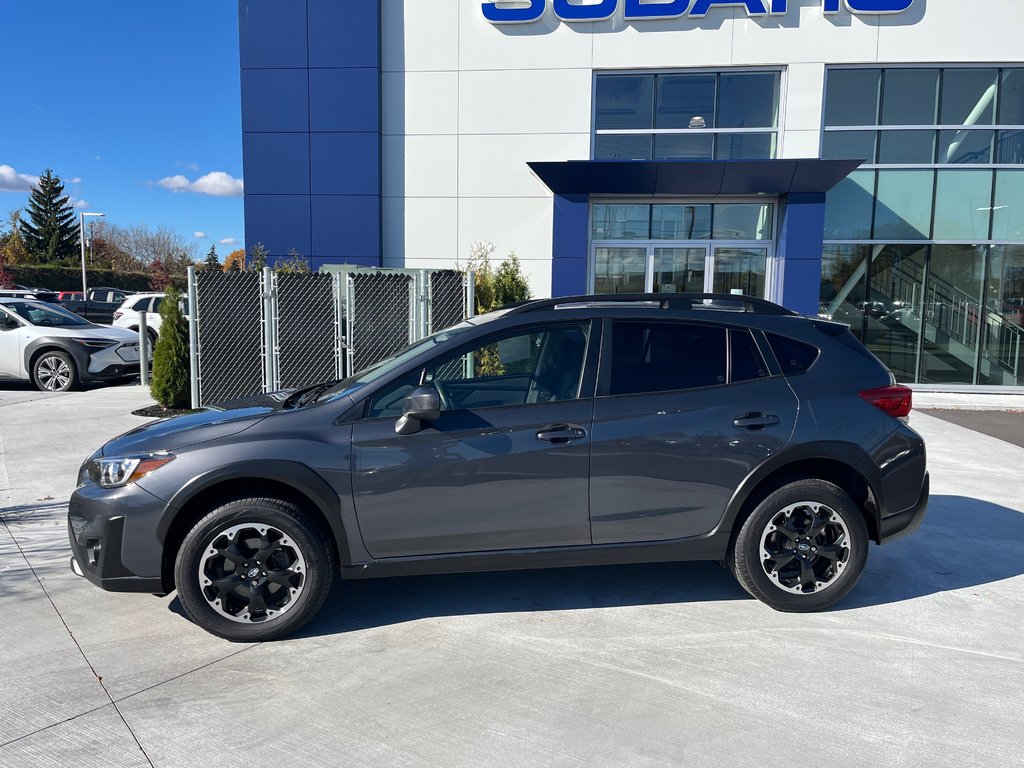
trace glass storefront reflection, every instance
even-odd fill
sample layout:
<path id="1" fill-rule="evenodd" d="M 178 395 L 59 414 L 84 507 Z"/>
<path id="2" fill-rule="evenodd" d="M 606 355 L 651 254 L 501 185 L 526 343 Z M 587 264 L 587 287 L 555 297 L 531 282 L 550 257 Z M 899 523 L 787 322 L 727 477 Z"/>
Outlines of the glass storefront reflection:
<path id="1" fill-rule="evenodd" d="M 717 293 L 732 293 L 737 292 L 750 296 L 763 296 L 767 256 L 767 249 L 755 248 L 715 248 L 714 253 L 714 268 L 713 291 Z"/>
<path id="2" fill-rule="evenodd" d="M 991 251 L 982 324 L 982 355 L 979 367 L 978 384 L 1017 386 L 1024 385 L 1024 246 L 995 246 Z"/>
<path id="3" fill-rule="evenodd" d="M 820 316 L 848 324 L 869 349 L 887 365 L 901 382 L 1024 386 L 1024 245 L 913 245 L 848 244 L 826 246 L 822 260 Z"/>
<path id="4" fill-rule="evenodd" d="M 646 257 L 647 249 L 643 247 L 637 248 L 609 248 L 601 247 L 595 249 L 595 272 L 594 277 L 595 293 L 604 294 L 627 293 L 643 293 L 645 289 Z"/>

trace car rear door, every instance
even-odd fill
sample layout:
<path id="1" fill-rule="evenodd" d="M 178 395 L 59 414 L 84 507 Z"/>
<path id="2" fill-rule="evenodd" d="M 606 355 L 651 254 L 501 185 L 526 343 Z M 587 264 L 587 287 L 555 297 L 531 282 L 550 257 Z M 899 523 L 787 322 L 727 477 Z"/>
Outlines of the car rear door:
<path id="1" fill-rule="evenodd" d="M 493 335 L 441 356 L 371 399 L 364 419 L 353 425 L 352 482 L 359 527 L 367 550 L 376 558 L 591 544 L 588 498 L 590 439 L 597 351 L 590 320 L 525 327 Z M 395 421 L 401 415 L 403 398 L 421 381 L 436 388 L 443 398 L 441 416 L 413 435 L 396 435 Z"/>
<path id="2" fill-rule="evenodd" d="M 24 330 L 20 322 L 15 319 L 14 314 L 0 307 L 0 376 L 6 377 L 21 378 L 25 375 L 23 367 Z"/>
<path id="3" fill-rule="evenodd" d="M 613 320 L 606 334 L 607 361 L 602 364 L 592 435 L 590 503 L 593 543 L 659 541 L 698 536 L 715 528 L 736 488 L 753 469 L 785 445 L 794 431 L 798 401 L 782 375 L 773 375 L 751 331 L 712 323 L 665 320 Z"/>

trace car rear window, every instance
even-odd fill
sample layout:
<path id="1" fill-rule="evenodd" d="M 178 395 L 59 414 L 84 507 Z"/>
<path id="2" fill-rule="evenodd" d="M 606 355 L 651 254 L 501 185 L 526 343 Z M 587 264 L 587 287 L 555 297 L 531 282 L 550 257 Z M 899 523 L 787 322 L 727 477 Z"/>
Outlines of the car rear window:
<path id="1" fill-rule="evenodd" d="M 786 337 L 770 333 L 766 334 L 770 346 L 782 370 L 785 375 L 793 375 L 802 373 L 808 370 L 818 358 L 820 351 L 814 346 Z"/>

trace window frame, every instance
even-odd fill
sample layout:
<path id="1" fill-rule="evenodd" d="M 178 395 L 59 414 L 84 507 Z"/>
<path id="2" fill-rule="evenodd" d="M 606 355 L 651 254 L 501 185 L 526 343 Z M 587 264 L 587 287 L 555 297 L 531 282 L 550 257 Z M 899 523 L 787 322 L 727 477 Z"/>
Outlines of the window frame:
<path id="1" fill-rule="evenodd" d="M 597 374 L 602 335 L 602 323 L 591 316 L 576 318 L 568 318 L 545 322 L 531 322 L 509 327 L 470 339 L 452 349 L 445 350 L 419 365 L 416 369 L 395 376 L 366 397 L 361 408 L 358 422 L 370 422 L 396 419 L 392 416 L 368 416 L 373 401 L 388 393 L 404 379 L 416 375 L 420 386 L 424 386 L 423 381 L 426 371 L 444 358 L 464 355 L 481 347 L 496 343 L 503 339 L 534 332 L 545 332 L 560 327 L 588 327 L 579 394 L 574 400 L 594 399 L 598 372 Z M 486 407 L 472 410 L 476 412 L 487 412 L 500 409 L 519 408 L 569 402 L 569 400 L 559 400 L 540 403 L 528 403 Z M 452 410 L 442 410 L 442 414 L 467 412 L 468 408 Z"/>
<path id="2" fill-rule="evenodd" d="M 660 135 L 709 135 L 714 137 L 711 160 L 725 162 L 718 159 L 718 135 L 767 134 L 771 135 L 774 152 L 768 159 L 775 159 L 784 155 L 782 143 L 785 129 L 788 67 L 784 66 L 754 66 L 746 67 L 622 69 L 594 70 L 592 74 L 590 140 L 590 159 L 594 161 L 598 135 L 647 136 L 651 141 L 651 161 L 656 153 L 656 137 Z M 750 128 L 717 128 L 717 118 L 720 96 L 720 76 L 735 74 L 777 74 L 776 125 Z M 715 114 L 712 122 L 716 125 L 700 129 L 684 128 L 657 128 L 658 86 L 657 77 L 674 75 L 715 75 Z M 651 127 L 634 129 L 597 129 L 597 96 L 598 78 L 610 76 L 650 76 L 654 82 L 654 89 Z"/>

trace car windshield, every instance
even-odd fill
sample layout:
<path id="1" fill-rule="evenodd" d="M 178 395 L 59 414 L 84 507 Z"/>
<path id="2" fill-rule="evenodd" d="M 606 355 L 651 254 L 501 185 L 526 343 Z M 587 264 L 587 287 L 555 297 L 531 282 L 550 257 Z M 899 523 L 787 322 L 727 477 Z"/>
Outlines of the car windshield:
<path id="1" fill-rule="evenodd" d="M 33 325 L 38 326 L 48 326 L 65 327 L 91 325 L 88 321 L 62 308 L 33 301 L 17 301 L 3 304 L 7 309 L 12 311 Z"/>
<path id="2" fill-rule="evenodd" d="M 458 336 L 470 329 L 479 322 L 479 319 L 467 321 L 424 338 L 401 351 L 395 355 L 338 382 L 325 390 L 316 398 L 316 402 L 324 402 L 350 393 L 386 375 L 427 350 Z"/>

